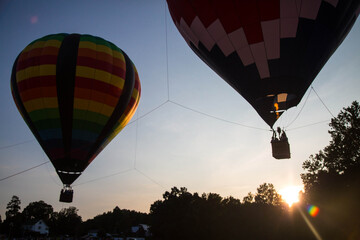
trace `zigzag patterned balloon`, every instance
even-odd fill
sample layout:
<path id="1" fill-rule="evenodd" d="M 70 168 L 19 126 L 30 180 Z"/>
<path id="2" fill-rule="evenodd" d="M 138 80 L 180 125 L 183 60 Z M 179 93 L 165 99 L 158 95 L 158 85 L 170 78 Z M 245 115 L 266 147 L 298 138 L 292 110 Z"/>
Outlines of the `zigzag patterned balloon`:
<path id="1" fill-rule="evenodd" d="M 167 0 L 170 13 L 177 28 L 188 44 L 196 54 L 249 102 L 268 125 L 272 127 L 284 110 L 297 105 L 314 79 L 331 55 L 341 43 L 353 25 L 359 13 L 360 1 L 356 0 L 197 0 Z"/>

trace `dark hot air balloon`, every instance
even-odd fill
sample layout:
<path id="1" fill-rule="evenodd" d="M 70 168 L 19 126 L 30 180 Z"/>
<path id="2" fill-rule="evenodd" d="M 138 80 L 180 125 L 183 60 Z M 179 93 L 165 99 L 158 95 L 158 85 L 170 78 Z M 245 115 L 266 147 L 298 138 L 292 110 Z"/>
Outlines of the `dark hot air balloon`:
<path id="1" fill-rule="evenodd" d="M 352 27 L 358 15 L 360 0 L 215 0 L 167 0 L 169 10 L 176 27 L 193 51 L 209 66 L 250 103 L 260 116 L 271 128 L 284 111 L 298 104 L 316 76 L 327 61 L 344 39 Z"/>
<path id="2" fill-rule="evenodd" d="M 16 104 L 23 118 L 54 166 L 64 186 L 59 201 L 72 202 L 72 192 L 71 185 L 102 150 L 127 124 L 135 112 L 140 98 L 140 83 L 136 68 L 127 55 L 115 45 L 101 38 L 89 35 L 71 34 L 53 34 L 36 40 L 29 44 L 18 56 L 13 66 L 11 81 L 12 94 Z"/>

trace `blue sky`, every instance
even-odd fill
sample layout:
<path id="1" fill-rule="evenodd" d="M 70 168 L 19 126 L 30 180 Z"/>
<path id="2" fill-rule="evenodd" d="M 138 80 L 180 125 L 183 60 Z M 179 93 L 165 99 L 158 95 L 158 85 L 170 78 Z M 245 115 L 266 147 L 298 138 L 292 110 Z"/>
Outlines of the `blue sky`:
<path id="1" fill-rule="evenodd" d="M 130 1 L 35 1 L 1 0 L 0 5 L 0 103 L 0 179 L 40 164 L 48 160 L 18 112 L 12 98 L 10 90 L 10 79 L 12 64 L 22 49 L 33 40 L 52 33 L 85 33 L 99 36 L 112 42 L 125 51 L 137 67 L 142 85 L 142 95 L 139 107 L 131 122 L 107 147 L 93 162 L 74 184 L 74 201 L 70 205 L 57 202 L 62 185 L 50 163 L 0 182 L 0 215 L 5 218 L 6 205 L 14 194 L 22 200 L 22 209 L 31 202 L 42 200 L 53 206 L 57 212 L 63 207 L 76 206 L 84 220 L 117 207 L 148 212 L 151 204 L 162 197 L 164 192 L 174 186 L 186 186 L 190 192 L 215 192 L 225 197 L 230 195 L 241 199 L 250 191 L 254 193 L 259 185 L 265 182 L 273 183 L 278 190 L 289 185 L 301 185 L 302 163 L 312 154 L 316 153 L 329 143 L 328 125 L 331 115 L 312 90 L 304 106 L 308 92 L 298 107 L 291 109 L 278 120 L 279 126 L 288 126 L 303 107 L 299 117 L 288 128 L 287 134 L 291 145 L 292 159 L 279 161 L 272 158 L 270 143 L 271 133 L 266 125 L 249 104 L 194 54 L 178 32 L 171 19 L 165 1 Z M 358 20 L 350 33 L 314 81 L 313 87 L 334 116 L 344 107 L 359 99 L 360 85 L 360 28 Z M 256 127 L 250 128 L 241 125 Z"/>

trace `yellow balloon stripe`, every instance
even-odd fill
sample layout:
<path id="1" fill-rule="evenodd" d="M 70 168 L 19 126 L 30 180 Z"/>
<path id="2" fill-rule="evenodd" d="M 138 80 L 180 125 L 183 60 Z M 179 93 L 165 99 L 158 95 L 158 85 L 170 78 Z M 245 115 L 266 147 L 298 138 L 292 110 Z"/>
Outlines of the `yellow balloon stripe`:
<path id="1" fill-rule="evenodd" d="M 77 66 L 76 69 L 76 76 L 81 77 L 93 79 L 107 83 L 112 85 L 121 89 L 123 89 L 124 83 L 125 83 L 124 79 L 112 74 L 108 72 L 93 68 L 82 66 Z"/>
<path id="2" fill-rule="evenodd" d="M 43 48 L 45 43 L 46 45 L 44 46 L 50 46 L 60 48 L 62 41 L 56 40 L 49 40 L 45 41 L 37 41 L 32 44 L 27 46 L 22 52 L 23 53 L 25 53 L 34 49 L 39 48 Z"/>
<path id="3" fill-rule="evenodd" d="M 46 108 L 57 108 L 58 106 L 58 102 L 57 98 L 38 98 L 36 99 L 35 99 L 24 102 L 24 106 L 27 112 L 29 113 L 36 110 L 40 110 Z"/>
<path id="4" fill-rule="evenodd" d="M 43 76 L 47 76 L 56 75 L 56 65 L 52 64 L 47 65 L 46 63 L 45 65 L 33 66 L 26 68 L 17 72 L 16 73 L 16 79 L 18 83 L 22 81 L 23 80 L 28 79 L 34 77 Z"/>
<path id="5" fill-rule="evenodd" d="M 91 49 L 96 51 L 101 52 L 108 54 L 125 62 L 125 59 L 122 53 L 118 51 L 113 50 L 110 48 L 104 45 L 98 44 L 93 43 L 95 42 L 84 41 L 80 41 L 79 46 L 79 48 L 86 48 Z"/>
<path id="6" fill-rule="evenodd" d="M 77 110 L 86 110 L 104 115 L 108 117 L 110 117 L 112 114 L 114 110 L 114 107 L 109 106 L 105 104 L 90 100 L 86 99 L 75 98 L 74 101 L 74 111 Z"/>

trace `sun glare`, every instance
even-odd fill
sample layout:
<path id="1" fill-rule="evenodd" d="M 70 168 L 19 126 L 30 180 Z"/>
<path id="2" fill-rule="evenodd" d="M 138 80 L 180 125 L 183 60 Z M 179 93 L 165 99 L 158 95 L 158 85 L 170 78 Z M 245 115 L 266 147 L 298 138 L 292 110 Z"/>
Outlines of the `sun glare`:
<path id="1" fill-rule="evenodd" d="M 279 189 L 279 193 L 284 201 L 291 207 L 294 203 L 299 202 L 299 192 L 302 191 L 303 187 L 301 186 L 289 186 L 284 188 L 280 190 Z"/>

